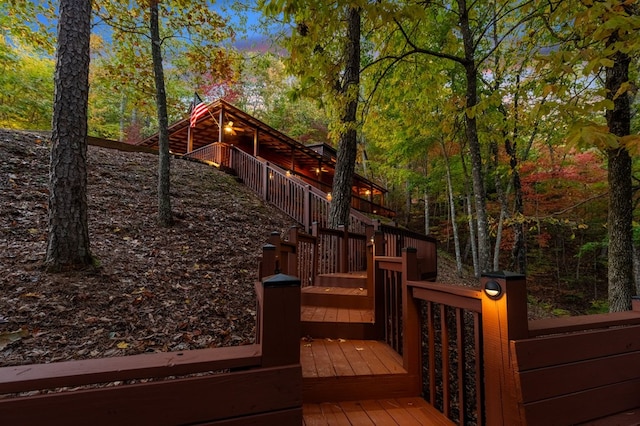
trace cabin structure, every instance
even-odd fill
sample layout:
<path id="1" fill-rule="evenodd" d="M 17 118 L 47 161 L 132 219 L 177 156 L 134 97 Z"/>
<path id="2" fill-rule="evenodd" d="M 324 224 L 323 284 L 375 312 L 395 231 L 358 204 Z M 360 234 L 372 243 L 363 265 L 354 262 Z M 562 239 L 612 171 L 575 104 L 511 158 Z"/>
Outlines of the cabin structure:
<path id="1" fill-rule="evenodd" d="M 232 152 L 242 153 L 260 161 L 278 167 L 287 177 L 297 179 L 317 189 L 330 198 L 336 162 L 336 150 L 325 143 L 305 145 L 275 129 L 224 100 L 218 100 L 209 104 L 200 106 L 198 113 L 172 124 L 169 128 L 169 137 L 170 151 L 174 154 L 211 162 L 234 170 L 242 166 L 238 164 L 232 166 Z M 352 190 L 352 207 L 361 212 L 392 218 L 396 214 L 384 206 L 386 189 L 380 185 L 356 173 L 353 179 Z M 158 134 L 139 142 L 141 146 L 158 147 Z"/>

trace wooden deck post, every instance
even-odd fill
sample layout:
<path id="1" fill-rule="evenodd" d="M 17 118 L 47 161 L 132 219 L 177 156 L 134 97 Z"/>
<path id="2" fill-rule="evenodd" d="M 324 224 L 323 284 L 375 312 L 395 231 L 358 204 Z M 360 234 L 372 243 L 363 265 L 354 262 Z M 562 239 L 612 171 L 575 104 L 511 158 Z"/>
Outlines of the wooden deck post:
<path id="1" fill-rule="evenodd" d="M 339 225 L 338 230 L 342 232 L 339 245 L 340 249 L 339 256 L 339 272 L 344 273 L 349 273 L 349 255 L 350 257 L 349 248 L 349 234 L 346 225 Z"/>
<path id="2" fill-rule="evenodd" d="M 300 363 L 300 336 L 301 332 L 300 321 L 300 280 L 292 276 L 281 274 L 277 274 L 262 280 L 262 294 L 260 318 L 261 330 L 260 342 L 262 346 L 262 367 L 268 367 L 295 364 Z"/>
<path id="3" fill-rule="evenodd" d="M 378 268 L 375 258 L 378 256 L 384 256 L 385 252 L 385 237 L 383 233 L 379 231 L 375 231 L 373 238 L 373 260 L 372 264 L 373 286 L 374 289 L 373 294 L 374 316 L 376 333 L 378 339 L 383 340 L 385 337 L 385 300 L 383 283 L 384 285 L 384 271 Z"/>
<path id="4" fill-rule="evenodd" d="M 263 253 L 262 258 L 259 265 L 259 280 L 269 276 L 274 275 L 277 267 L 277 261 L 276 246 L 272 244 L 265 244 L 263 247 Z"/>
<path id="5" fill-rule="evenodd" d="M 521 424 L 516 395 L 517 395 L 510 351 L 510 340 L 528 338 L 527 297 L 525 275 L 501 271 L 484 274 L 481 278 L 482 298 L 482 326 L 484 369 L 484 392 L 486 420 L 486 425 L 500 425 L 509 426 Z M 498 285 L 501 293 L 493 298 L 487 295 L 486 288 L 489 283 Z"/>
<path id="6" fill-rule="evenodd" d="M 307 184 L 304 188 L 303 212 L 304 224 L 303 222 L 305 232 L 309 232 L 312 224 L 311 211 L 310 194 L 311 190 L 311 186 Z"/>
<path id="7" fill-rule="evenodd" d="M 408 289 L 407 281 L 415 281 L 419 279 L 419 275 L 417 257 L 417 249 L 412 247 L 402 248 L 402 292 L 403 356 L 403 367 L 408 373 L 417 377 L 414 382 L 416 395 L 421 394 L 422 375 L 421 334 L 418 303 Z"/>

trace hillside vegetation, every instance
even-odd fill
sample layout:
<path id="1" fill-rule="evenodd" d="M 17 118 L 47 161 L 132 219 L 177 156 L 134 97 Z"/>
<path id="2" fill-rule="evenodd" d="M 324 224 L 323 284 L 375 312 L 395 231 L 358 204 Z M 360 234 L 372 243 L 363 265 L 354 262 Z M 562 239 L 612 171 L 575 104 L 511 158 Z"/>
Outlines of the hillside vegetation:
<path id="1" fill-rule="evenodd" d="M 99 263 L 97 270 L 49 275 L 41 270 L 46 248 L 49 150 L 48 141 L 39 134 L 0 130 L 0 249 L 0 366 L 174 350 L 245 344 L 253 341 L 255 325 L 254 285 L 261 248 L 272 231 L 283 232 L 294 224 L 288 217 L 264 203 L 232 177 L 206 165 L 180 160 L 172 161 L 172 199 L 177 223 L 170 230 L 156 227 L 156 176 L 157 158 L 154 154 L 128 153 L 89 146 L 88 152 L 88 195 L 91 248 Z"/>

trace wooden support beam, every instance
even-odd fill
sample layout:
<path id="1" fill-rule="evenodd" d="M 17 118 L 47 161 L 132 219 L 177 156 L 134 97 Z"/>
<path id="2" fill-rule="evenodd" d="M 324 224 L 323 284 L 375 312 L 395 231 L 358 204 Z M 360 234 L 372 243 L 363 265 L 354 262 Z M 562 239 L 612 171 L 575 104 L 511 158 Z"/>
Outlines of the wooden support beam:
<path id="1" fill-rule="evenodd" d="M 419 394 L 422 382 L 422 372 L 421 331 L 418 304 L 407 284 L 408 281 L 416 281 L 419 277 L 418 273 L 417 252 L 416 248 L 402 248 L 402 263 L 403 267 L 402 276 L 402 309 L 403 341 L 403 367 L 410 375 L 416 375 L 418 379 L 415 384 L 416 388 L 416 394 Z"/>
<path id="2" fill-rule="evenodd" d="M 295 277 L 283 274 L 278 274 L 262 280 L 262 306 L 260 322 L 261 326 L 261 333 L 260 340 L 262 347 L 262 367 L 281 366 L 300 363 L 300 336 L 301 332 L 300 319 L 300 280 Z"/>
<path id="3" fill-rule="evenodd" d="M 524 275 L 507 272 L 499 271 L 485 274 L 481 277 L 482 299 L 482 329 L 484 344 L 484 351 L 485 411 L 487 424 L 509 426 L 521 424 L 522 420 L 520 416 L 517 401 L 517 394 L 510 350 L 510 340 L 528 338 L 527 300 L 526 281 Z M 488 296 L 486 290 L 490 283 L 498 285 L 499 294 L 494 297 Z"/>

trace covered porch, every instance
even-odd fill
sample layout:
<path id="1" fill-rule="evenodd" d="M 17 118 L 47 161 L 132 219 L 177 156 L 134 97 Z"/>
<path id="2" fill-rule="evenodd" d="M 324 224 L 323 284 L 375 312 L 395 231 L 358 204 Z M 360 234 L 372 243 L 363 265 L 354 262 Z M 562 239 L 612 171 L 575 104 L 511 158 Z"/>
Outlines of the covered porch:
<path id="1" fill-rule="evenodd" d="M 276 165 L 286 171 L 288 176 L 296 177 L 330 196 L 336 164 L 336 151 L 328 145 L 323 143 L 306 146 L 223 100 L 217 100 L 207 106 L 207 112 L 195 121 L 193 127 L 188 117 L 169 126 L 169 143 L 171 152 L 227 166 L 228 152 L 232 149 L 237 149 L 252 156 Z M 375 214 L 386 217 L 393 217 L 396 213 L 384 206 L 386 189 L 361 175 L 355 174 L 352 185 L 352 207 L 362 212 Z M 158 134 L 141 141 L 139 145 L 154 147 L 158 147 Z"/>

